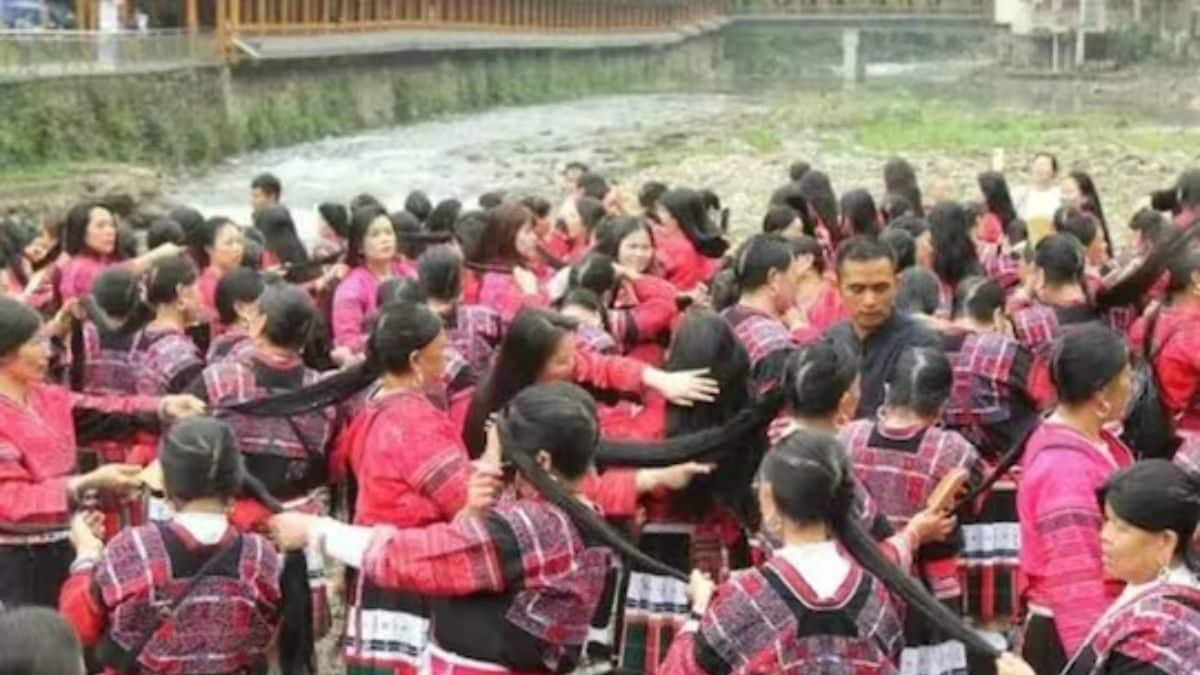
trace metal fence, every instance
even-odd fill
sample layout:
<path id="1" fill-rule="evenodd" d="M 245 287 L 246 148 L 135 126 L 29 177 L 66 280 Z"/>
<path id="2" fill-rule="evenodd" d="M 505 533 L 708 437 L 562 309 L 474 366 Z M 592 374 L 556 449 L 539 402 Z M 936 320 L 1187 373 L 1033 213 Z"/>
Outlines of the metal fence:
<path id="1" fill-rule="evenodd" d="M 63 30 L 0 30 L 0 79 L 23 79 L 157 70 L 215 63 L 222 56 L 216 51 L 212 33 L 189 33 L 183 30 L 130 31 L 111 33 Z"/>

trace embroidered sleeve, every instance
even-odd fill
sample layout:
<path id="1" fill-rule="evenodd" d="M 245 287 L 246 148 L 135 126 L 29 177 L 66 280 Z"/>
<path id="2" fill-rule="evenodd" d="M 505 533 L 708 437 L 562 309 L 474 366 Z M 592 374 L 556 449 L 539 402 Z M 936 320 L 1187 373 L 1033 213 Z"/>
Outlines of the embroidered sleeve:
<path id="1" fill-rule="evenodd" d="M 0 440 L 0 522 L 19 524 L 65 524 L 69 511 L 66 476 L 39 481 L 25 468 L 22 450 L 11 442 Z"/>
<path id="2" fill-rule="evenodd" d="M 388 526 L 377 527 L 365 554 L 363 571 L 373 582 L 385 587 L 438 596 L 462 596 L 482 592 L 502 592 L 506 584 L 500 558 L 491 537 L 486 518 L 458 518 L 451 522 L 403 530 Z"/>
<path id="3" fill-rule="evenodd" d="M 1094 623 L 1103 613 L 1111 600 L 1105 589 L 1099 537 L 1102 520 L 1098 504 L 1085 476 L 1063 472 L 1055 478 L 1053 489 L 1044 490 L 1037 501 L 1034 525 L 1041 539 L 1046 556 L 1045 570 L 1049 605 L 1054 614 L 1056 627 L 1066 653 L 1073 654 L 1079 647 Z"/>

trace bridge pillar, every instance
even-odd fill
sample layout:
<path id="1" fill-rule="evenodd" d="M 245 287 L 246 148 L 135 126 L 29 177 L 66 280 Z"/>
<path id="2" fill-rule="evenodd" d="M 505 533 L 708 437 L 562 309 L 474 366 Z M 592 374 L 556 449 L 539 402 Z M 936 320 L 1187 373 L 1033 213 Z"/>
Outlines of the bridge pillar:
<path id="1" fill-rule="evenodd" d="M 866 66 L 861 47 L 861 30 L 856 28 L 848 28 L 843 30 L 842 36 L 843 58 L 843 80 L 846 85 L 852 87 L 863 82 L 866 75 Z"/>

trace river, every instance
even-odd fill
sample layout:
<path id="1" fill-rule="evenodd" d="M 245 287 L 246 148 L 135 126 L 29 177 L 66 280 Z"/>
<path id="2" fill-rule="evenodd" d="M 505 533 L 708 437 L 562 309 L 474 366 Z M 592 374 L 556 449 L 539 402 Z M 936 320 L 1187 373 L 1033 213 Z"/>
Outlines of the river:
<path id="1" fill-rule="evenodd" d="M 661 138 L 703 135 L 711 147 L 775 116 L 779 92 L 788 88 L 835 92 L 842 87 L 831 64 L 822 75 L 769 84 L 734 82 L 722 93 L 651 93 L 488 110 L 240 156 L 219 164 L 204 175 L 177 181 L 170 199 L 249 223 L 249 182 L 259 172 L 272 172 L 284 183 L 284 197 L 307 241 L 315 235 L 315 206 L 322 201 L 347 201 L 358 193 L 370 193 L 397 209 L 411 190 L 423 190 L 435 201 L 452 196 L 470 204 L 482 193 L 493 190 L 559 196 L 561 167 L 568 161 L 580 160 L 622 181 L 625 193 L 635 193 L 639 181 L 652 178 L 714 189 L 734 202 L 738 227 L 754 229 L 763 204 L 791 159 L 808 158 L 829 172 L 840 190 L 860 185 L 879 191 L 878 167 L 887 156 L 848 145 L 842 136 L 815 128 L 797 134 L 787 127 L 767 130 L 782 139 L 770 150 L 727 147 L 712 156 L 656 156 L 652 151 Z M 869 64 L 868 80 L 891 96 L 896 90 L 917 98 L 951 97 L 979 110 L 1002 108 L 1059 115 L 1118 111 L 1141 122 L 1177 126 L 1195 123 L 1195 110 L 1128 93 L 1129 84 L 1007 79 L 988 76 L 977 59 Z M 1135 190 L 1126 181 L 1128 150 L 1061 147 L 1067 166 L 1082 166 L 1091 172 L 1103 191 L 1111 184 L 1124 221 L 1141 193 L 1164 184 L 1184 160 L 1166 151 L 1141 158 L 1135 169 L 1143 174 Z M 958 198 L 975 198 L 971 180 L 993 148 L 981 147 L 942 155 L 908 155 L 925 175 L 933 172 L 958 183 Z M 1019 164 L 1009 168 L 1013 185 L 1022 183 Z M 1075 147 L 1087 141 L 1086 132 L 1068 142 Z M 641 157 L 631 157 L 630 148 L 641 148 Z"/>

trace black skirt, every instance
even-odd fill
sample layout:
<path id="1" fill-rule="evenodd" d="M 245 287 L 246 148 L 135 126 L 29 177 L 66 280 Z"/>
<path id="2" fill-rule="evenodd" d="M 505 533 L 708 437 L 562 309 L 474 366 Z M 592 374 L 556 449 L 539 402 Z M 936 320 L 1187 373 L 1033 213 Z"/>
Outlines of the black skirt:
<path id="1" fill-rule="evenodd" d="M 0 603 L 9 608 L 25 605 L 57 607 L 59 593 L 68 576 L 74 553 L 71 545 L 67 540 L 58 542 L 22 545 L 0 545 Z"/>
<path id="2" fill-rule="evenodd" d="M 1024 627 L 1021 656 L 1038 675 L 1058 675 L 1067 667 L 1067 656 L 1058 635 L 1055 623 L 1052 618 L 1036 614 L 1029 614 Z"/>

